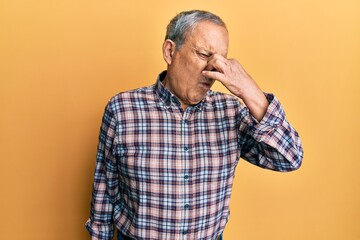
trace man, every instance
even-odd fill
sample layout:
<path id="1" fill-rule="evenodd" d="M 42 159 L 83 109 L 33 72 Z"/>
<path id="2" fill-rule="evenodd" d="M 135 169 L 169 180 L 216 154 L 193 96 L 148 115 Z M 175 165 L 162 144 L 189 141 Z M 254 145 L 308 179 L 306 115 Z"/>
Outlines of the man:
<path id="1" fill-rule="evenodd" d="M 217 16 L 208 12 L 195 10 L 180 13 L 169 23 L 163 47 L 163 57 L 167 64 L 167 70 L 160 74 L 154 85 L 118 94 L 111 99 L 106 107 L 100 133 L 90 218 L 85 224 L 93 239 L 112 239 L 114 224 L 118 231 L 118 239 L 193 239 L 222 239 L 222 234 L 229 217 L 229 204 L 235 169 L 240 157 L 260 167 L 278 171 L 291 171 L 300 167 L 303 154 L 301 142 L 297 133 L 285 118 L 282 107 L 274 95 L 263 93 L 254 81 L 236 60 L 227 59 L 228 43 L 228 33 L 224 22 Z M 209 90 L 215 81 L 220 81 L 233 95 L 220 93 Z"/>

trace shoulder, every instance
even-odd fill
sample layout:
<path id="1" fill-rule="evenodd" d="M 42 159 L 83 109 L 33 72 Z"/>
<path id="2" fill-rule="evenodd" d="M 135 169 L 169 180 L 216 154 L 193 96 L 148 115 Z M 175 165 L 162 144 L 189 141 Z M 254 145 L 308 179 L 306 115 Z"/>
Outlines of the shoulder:
<path id="1" fill-rule="evenodd" d="M 124 110 L 131 108 L 141 107 L 146 106 L 155 102 L 154 85 L 144 87 L 131 90 L 123 92 L 121 92 L 111 97 L 107 105 L 113 112 L 116 112 Z"/>

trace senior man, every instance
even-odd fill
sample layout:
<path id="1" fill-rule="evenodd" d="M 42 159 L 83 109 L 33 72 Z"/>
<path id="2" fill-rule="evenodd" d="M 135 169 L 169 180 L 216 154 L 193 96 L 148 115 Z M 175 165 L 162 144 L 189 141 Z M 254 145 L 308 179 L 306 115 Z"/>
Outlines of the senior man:
<path id="1" fill-rule="evenodd" d="M 229 205 L 235 169 L 240 157 L 260 167 L 277 171 L 291 171 L 300 167 L 303 155 L 301 141 L 296 131 L 285 118 L 284 112 L 278 100 L 271 94 L 264 93 L 236 60 L 227 58 L 228 46 L 228 32 L 224 22 L 217 16 L 209 12 L 197 10 L 180 13 L 171 20 L 168 26 L 162 50 L 167 69 L 159 75 L 154 85 L 117 94 L 107 104 L 101 126 L 91 205 L 91 215 L 86 225 L 92 239 L 112 240 L 115 226 L 118 232 L 118 239 L 189 239 L 193 240 L 204 239 L 209 240 L 222 239 L 222 234 L 229 218 Z M 210 90 L 215 80 L 220 82 L 233 94 L 225 94 Z"/>

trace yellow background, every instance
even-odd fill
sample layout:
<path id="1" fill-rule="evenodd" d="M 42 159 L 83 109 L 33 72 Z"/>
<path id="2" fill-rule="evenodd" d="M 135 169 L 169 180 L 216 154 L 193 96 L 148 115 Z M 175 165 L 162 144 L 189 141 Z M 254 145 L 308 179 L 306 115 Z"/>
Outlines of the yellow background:
<path id="1" fill-rule="evenodd" d="M 275 93 L 282 103 L 289 119 L 299 132 L 304 143 L 305 157 L 302 168 L 296 172 L 283 174 L 259 169 L 242 160 L 238 166 L 231 204 L 231 217 L 225 232 L 225 239 L 256 240 L 319 240 L 360 240 L 360 158 L 357 152 L 360 147 L 359 107 L 360 73 L 360 0 L 274 0 L 270 1 L 238 0 L 229 1 L 211 0 L 137 1 L 103 0 L 0 0 L 0 227 L 0 239 L 55 240 L 88 239 L 84 224 L 88 217 L 99 127 L 105 104 L 110 97 L 118 92 L 154 83 L 159 72 L 165 68 L 161 52 L 161 46 L 167 23 L 177 12 L 197 8 L 212 11 L 222 17 L 227 24 L 230 32 L 229 57 L 237 58 L 265 91 Z M 222 86 L 216 84 L 215 90 L 225 90 Z"/>

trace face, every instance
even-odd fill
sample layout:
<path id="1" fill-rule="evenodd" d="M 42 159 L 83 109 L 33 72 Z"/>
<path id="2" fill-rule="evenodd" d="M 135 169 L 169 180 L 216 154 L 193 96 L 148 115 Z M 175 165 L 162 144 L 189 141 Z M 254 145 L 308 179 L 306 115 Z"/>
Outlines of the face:
<path id="1" fill-rule="evenodd" d="M 164 58 L 168 65 L 167 75 L 163 82 L 164 85 L 174 94 L 178 97 L 184 110 L 187 106 L 199 103 L 205 96 L 208 90 L 212 87 L 214 80 L 212 79 L 207 79 L 202 76 L 202 71 L 206 69 L 209 58 L 214 54 L 218 54 L 226 57 L 228 49 L 228 31 L 223 27 L 207 21 L 204 21 L 197 24 L 193 31 L 189 32 L 183 45 L 177 50 L 174 42 L 166 40 L 163 47 Z M 166 50 L 168 55 L 166 57 Z"/>

